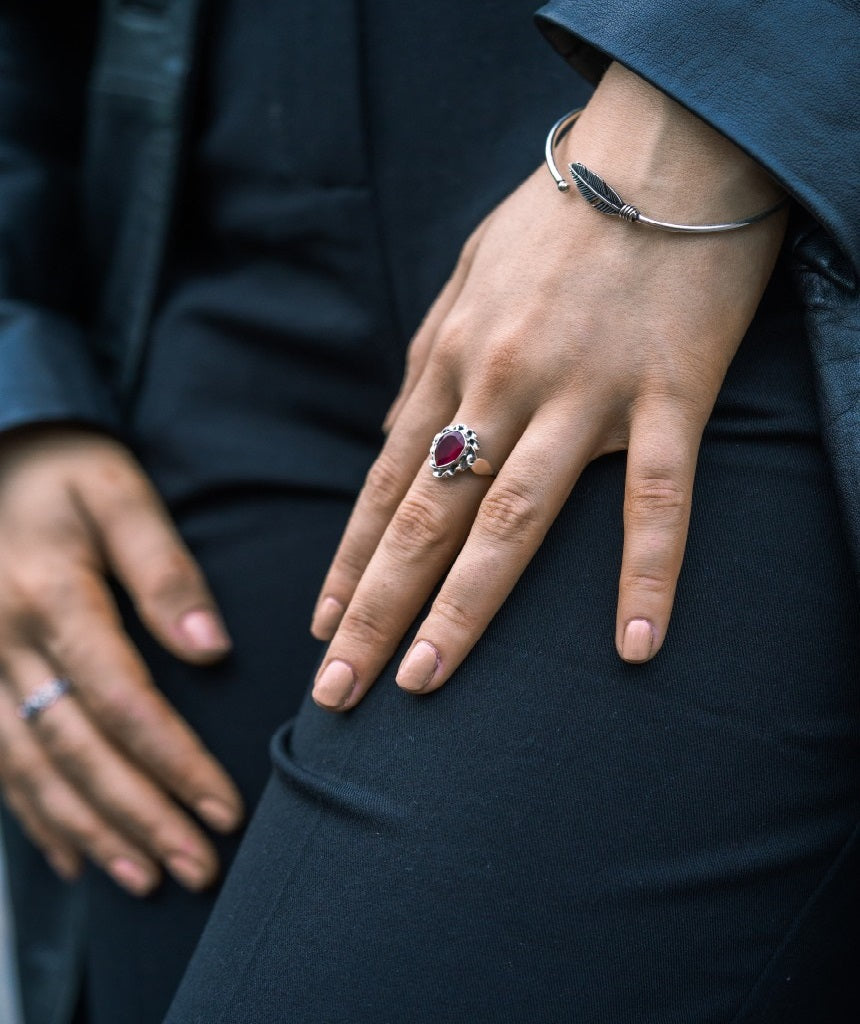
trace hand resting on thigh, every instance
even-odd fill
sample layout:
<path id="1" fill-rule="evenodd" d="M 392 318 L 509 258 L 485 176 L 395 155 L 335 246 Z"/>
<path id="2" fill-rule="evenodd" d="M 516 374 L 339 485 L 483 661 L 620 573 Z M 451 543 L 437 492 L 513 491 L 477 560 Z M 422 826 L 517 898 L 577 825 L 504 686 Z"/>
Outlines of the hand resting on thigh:
<path id="1" fill-rule="evenodd" d="M 699 441 L 731 359 L 746 332 L 772 271 L 785 229 L 784 210 L 737 232 L 683 236 L 603 216 L 575 193 L 561 194 L 542 166 L 479 225 L 409 349 L 405 382 L 387 420 L 388 438 L 367 479 L 318 599 L 311 631 L 331 643 L 315 683 L 314 698 L 322 707 L 344 711 L 362 700 L 437 584 L 442 585 L 399 670 L 396 681 L 408 691 L 427 693 L 443 685 L 470 651 L 528 564 L 589 460 L 626 449 L 625 535 L 614 636 L 619 657 L 635 664 L 656 656 L 666 636 L 686 539 Z M 760 166 L 692 114 L 619 65 L 612 65 L 582 115 L 560 145 L 559 164 L 582 161 L 653 218 L 682 224 L 736 221 L 774 205 L 783 193 Z M 427 465 L 428 443 L 446 423 L 474 429 L 496 478 L 464 473 L 436 480 Z"/>

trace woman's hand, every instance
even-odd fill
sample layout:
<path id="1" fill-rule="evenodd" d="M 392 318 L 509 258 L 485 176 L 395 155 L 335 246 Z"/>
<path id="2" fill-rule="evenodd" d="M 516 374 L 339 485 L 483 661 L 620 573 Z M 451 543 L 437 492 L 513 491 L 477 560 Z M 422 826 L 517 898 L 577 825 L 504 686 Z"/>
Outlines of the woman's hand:
<path id="1" fill-rule="evenodd" d="M 105 579 L 110 572 L 123 584 L 153 635 L 179 658 L 203 664 L 223 655 L 230 645 L 200 571 L 176 533 L 159 498 L 128 452 L 112 439 L 66 426 L 25 429 L 0 441 L 0 786 L 8 805 L 60 875 L 72 878 L 85 854 L 133 894 L 143 895 L 156 885 L 162 864 L 183 884 L 195 890 L 211 882 L 218 868 L 213 845 L 180 805 L 193 809 L 210 827 L 230 831 L 241 818 L 241 802 L 233 783 L 157 689 L 125 633 Z M 33 719 L 22 721 L 17 706 L 52 677 L 69 678 L 73 690 Z"/>
<path id="2" fill-rule="evenodd" d="M 440 579 L 445 580 L 396 677 L 411 692 L 430 692 L 443 684 L 466 657 L 534 554 L 588 462 L 608 452 L 628 450 L 624 515 L 625 537 L 615 629 L 616 650 L 628 662 L 645 662 L 659 650 L 666 634 L 686 538 L 696 460 L 702 432 L 726 372 L 762 296 L 784 233 L 784 213 L 734 233 L 686 237 L 633 225 L 598 214 L 575 194 L 560 195 L 542 167 L 480 225 L 410 347 L 405 384 L 388 418 L 389 436 L 363 488 L 317 604 L 312 631 L 331 643 L 312 694 L 320 706 L 342 710 L 355 706 L 374 681 Z M 762 170 L 724 138 L 630 72 L 614 64 L 563 145 L 565 161 L 582 161 L 653 218 L 695 223 L 735 220 L 773 204 L 781 192 Z M 495 480 L 461 472 L 451 479 L 435 480 L 426 464 L 429 441 L 450 422 L 466 424 L 478 433 L 482 455 L 497 470 Z"/>

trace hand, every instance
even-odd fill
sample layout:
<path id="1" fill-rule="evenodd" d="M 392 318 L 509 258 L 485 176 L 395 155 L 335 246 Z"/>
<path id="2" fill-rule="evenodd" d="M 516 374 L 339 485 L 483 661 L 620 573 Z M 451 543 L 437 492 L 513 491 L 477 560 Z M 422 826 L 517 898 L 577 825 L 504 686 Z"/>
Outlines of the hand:
<path id="1" fill-rule="evenodd" d="M 445 580 L 396 677 L 400 687 L 423 694 L 440 687 L 463 661 L 528 564 L 589 460 L 626 448 L 625 536 L 615 628 L 616 650 L 629 663 L 653 658 L 666 634 L 685 544 L 698 446 L 725 372 L 757 308 L 784 234 L 784 213 L 734 233 L 687 237 L 628 224 L 593 211 L 576 193 L 561 195 L 542 166 L 479 227 L 410 347 L 404 386 L 387 420 L 388 439 L 367 478 L 317 603 L 312 632 L 331 643 L 313 690 L 314 699 L 324 708 L 351 709 L 368 690 L 440 579 Z M 760 167 L 702 122 L 628 71 L 613 64 L 564 144 L 566 160 L 582 161 L 652 217 L 698 223 L 735 219 L 774 204 L 782 194 Z M 494 481 L 467 473 L 436 481 L 426 465 L 429 440 L 447 423 L 465 423 L 477 431 L 483 456 L 498 470 Z"/>
<path id="2" fill-rule="evenodd" d="M 230 831 L 241 819 L 241 801 L 233 783 L 156 688 L 142 660 L 125 633 L 104 577 L 113 573 L 130 594 L 144 623 L 161 643 L 179 658 L 202 665 L 225 654 L 230 643 L 200 572 L 175 531 L 160 500 L 128 452 L 113 439 L 67 426 L 24 429 L 0 440 L 0 785 L 7 803 L 55 869 L 67 879 L 77 875 L 85 854 L 133 894 L 143 895 L 157 884 L 162 863 L 183 884 L 195 890 L 213 881 L 218 863 L 211 842 L 178 804 L 183 804 L 218 831 Z M 74 689 L 35 718 L 25 722 L 17 716 L 17 704 L 53 676 L 70 679 Z"/>

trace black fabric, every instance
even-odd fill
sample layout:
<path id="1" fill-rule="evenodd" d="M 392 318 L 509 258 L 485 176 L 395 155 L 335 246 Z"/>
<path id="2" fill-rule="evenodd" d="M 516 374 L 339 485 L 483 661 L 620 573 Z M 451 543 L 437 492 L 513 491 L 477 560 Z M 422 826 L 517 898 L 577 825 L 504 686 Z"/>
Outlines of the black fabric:
<path id="1" fill-rule="evenodd" d="M 87 351 L 84 324 L 86 308 L 80 225 L 77 216 L 77 173 L 81 156 L 82 97 L 91 54 L 94 23 L 92 4 L 80 4 L 73 10 L 55 1 L 37 5 L 8 0 L 0 17 L 0 431 L 41 420 L 72 420 L 114 429 L 117 412 L 93 354 Z"/>
<path id="2" fill-rule="evenodd" d="M 589 467 L 537 557 L 461 671 L 436 695 L 418 699 L 395 688 L 391 666 L 358 709 L 342 717 L 318 710 L 310 701 L 273 742 L 274 776 L 172 1010 L 167 1024 L 294 1022 L 630 1022 L 848 1024 L 860 1006 L 852 960 L 858 937 L 858 811 L 860 807 L 860 628 L 856 592 L 822 452 L 803 331 L 781 267 L 724 386 L 703 446 L 690 540 L 669 636 L 658 658 L 643 667 L 621 664 L 611 644 L 620 550 L 624 456 L 605 457 Z"/>
<path id="3" fill-rule="evenodd" d="M 178 512 L 180 528 L 204 568 L 235 639 L 235 651 L 225 663 L 214 668 L 192 669 L 161 651 L 128 614 L 132 636 L 146 658 L 161 689 L 230 772 L 250 806 L 257 800 L 268 774 L 267 744 L 275 722 L 295 712 L 320 647 L 307 633 L 308 611 L 349 508 L 346 501 L 273 489 L 257 491 L 237 489 Z M 82 947 L 89 1024 L 153 1024 L 163 1015 L 212 906 L 213 893 L 191 894 L 168 879 L 156 893 L 141 902 L 126 894 L 95 868 L 79 884 L 85 899 L 87 926 Z M 225 864 L 233 857 L 239 838 L 214 838 Z"/>

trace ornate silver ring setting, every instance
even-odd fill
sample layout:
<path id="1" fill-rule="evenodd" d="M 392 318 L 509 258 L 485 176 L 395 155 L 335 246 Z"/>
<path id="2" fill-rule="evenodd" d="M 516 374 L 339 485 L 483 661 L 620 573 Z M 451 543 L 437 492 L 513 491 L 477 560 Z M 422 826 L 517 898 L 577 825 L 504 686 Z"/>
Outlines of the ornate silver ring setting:
<path id="1" fill-rule="evenodd" d="M 25 721 L 31 721 L 60 700 L 72 688 L 69 680 L 61 678 L 51 678 L 38 688 L 28 697 L 18 704 L 18 716 Z"/>
<path id="2" fill-rule="evenodd" d="M 490 476 L 494 475 L 492 468 L 486 460 L 478 457 L 480 446 L 476 432 L 464 424 L 452 424 L 442 429 L 434 438 L 430 448 L 429 465 L 434 477 L 441 478 L 453 477 L 456 472 L 470 469 L 478 475 Z"/>

